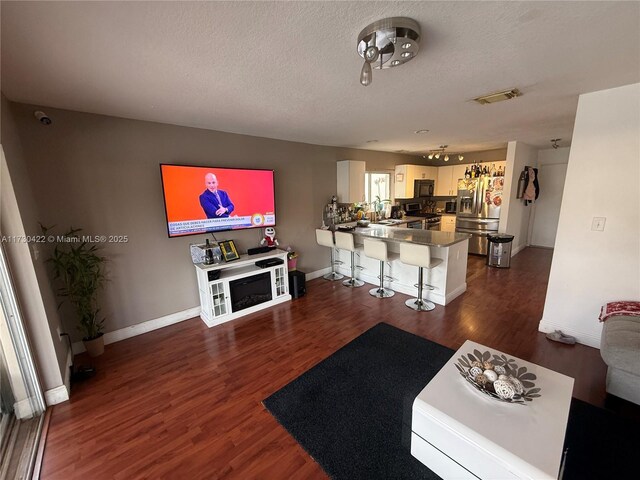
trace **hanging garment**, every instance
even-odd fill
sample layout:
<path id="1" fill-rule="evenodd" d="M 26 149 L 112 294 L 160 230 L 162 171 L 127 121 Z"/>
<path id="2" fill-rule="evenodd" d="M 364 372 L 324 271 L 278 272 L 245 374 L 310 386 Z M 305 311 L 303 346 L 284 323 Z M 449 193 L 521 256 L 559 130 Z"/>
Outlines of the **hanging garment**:
<path id="1" fill-rule="evenodd" d="M 523 198 L 526 186 L 528 182 L 528 176 L 527 171 L 526 169 L 521 172 L 518 182 L 517 190 L 516 194 L 516 198 L 520 199 Z"/>
<path id="2" fill-rule="evenodd" d="M 528 175 L 528 179 L 527 186 L 524 193 L 523 198 L 526 206 L 527 205 L 537 199 L 539 195 L 539 185 L 537 176 L 538 170 L 530 167 L 529 166 L 527 171 Z"/>

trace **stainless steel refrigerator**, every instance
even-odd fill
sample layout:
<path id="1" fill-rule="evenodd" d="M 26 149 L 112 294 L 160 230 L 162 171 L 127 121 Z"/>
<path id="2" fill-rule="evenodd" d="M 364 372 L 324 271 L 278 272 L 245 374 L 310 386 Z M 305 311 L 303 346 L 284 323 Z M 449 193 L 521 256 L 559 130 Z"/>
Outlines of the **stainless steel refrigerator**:
<path id="1" fill-rule="evenodd" d="M 456 226 L 456 232 L 472 234 L 469 244 L 469 253 L 486 255 L 488 246 L 487 235 L 498 233 L 499 220 L 504 182 L 504 177 L 482 176 L 478 178 L 458 180 Z"/>

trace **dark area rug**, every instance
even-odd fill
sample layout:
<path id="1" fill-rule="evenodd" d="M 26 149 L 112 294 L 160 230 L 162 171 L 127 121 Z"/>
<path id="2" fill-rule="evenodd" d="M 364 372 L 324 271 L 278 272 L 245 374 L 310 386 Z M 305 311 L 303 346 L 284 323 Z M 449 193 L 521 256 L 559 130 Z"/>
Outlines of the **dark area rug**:
<path id="1" fill-rule="evenodd" d="M 411 402 L 453 354 L 453 350 L 381 322 L 363 334 L 265 400 L 264 405 L 280 423 L 333 479 L 435 479 L 440 478 L 410 455 Z M 632 478 L 638 473 L 635 457 L 640 451 L 640 424 L 621 417 L 573 398 L 564 446 L 569 448 L 563 480 L 585 479 Z"/>

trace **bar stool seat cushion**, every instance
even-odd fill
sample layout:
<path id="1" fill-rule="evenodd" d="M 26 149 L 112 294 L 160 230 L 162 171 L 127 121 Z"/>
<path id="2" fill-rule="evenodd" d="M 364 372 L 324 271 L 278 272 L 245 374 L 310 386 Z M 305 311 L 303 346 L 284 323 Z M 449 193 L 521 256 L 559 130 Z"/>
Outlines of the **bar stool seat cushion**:
<path id="1" fill-rule="evenodd" d="M 389 259 L 388 251 L 386 242 L 381 240 L 377 240 L 366 238 L 365 237 L 364 242 L 364 252 L 367 257 L 375 259 L 382 261 L 388 261 Z"/>
<path id="2" fill-rule="evenodd" d="M 437 258 L 431 256 L 431 248 L 427 245 L 423 245 L 407 243 L 400 243 L 400 260 L 406 264 L 426 268 L 433 268 L 443 262 L 443 259 Z"/>
<path id="3" fill-rule="evenodd" d="M 340 232 L 336 231 L 335 234 L 335 244 L 336 248 L 353 252 L 356 251 L 356 247 L 353 234 L 344 232 Z"/>
<path id="4" fill-rule="evenodd" d="M 317 243 L 321 246 L 332 248 L 334 247 L 334 241 L 333 234 L 330 230 L 316 229 L 316 237 Z"/>

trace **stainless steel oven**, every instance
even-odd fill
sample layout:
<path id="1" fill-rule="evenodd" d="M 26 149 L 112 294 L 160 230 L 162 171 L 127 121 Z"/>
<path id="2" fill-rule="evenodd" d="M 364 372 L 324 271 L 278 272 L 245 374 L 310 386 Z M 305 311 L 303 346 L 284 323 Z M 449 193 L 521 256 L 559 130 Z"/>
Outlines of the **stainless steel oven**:
<path id="1" fill-rule="evenodd" d="M 441 230 L 441 215 L 435 215 L 431 216 L 431 215 L 425 219 L 425 229 L 430 230 Z"/>
<path id="2" fill-rule="evenodd" d="M 421 220 L 416 220 L 418 221 L 414 221 L 407 223 L 407 227 L 409 228 L 418 229 L 423 229 L 423 221 Z"/>

